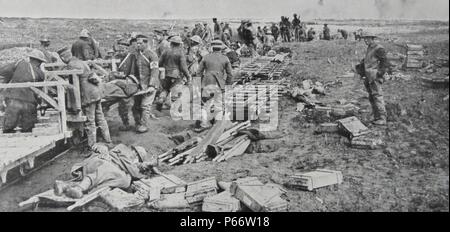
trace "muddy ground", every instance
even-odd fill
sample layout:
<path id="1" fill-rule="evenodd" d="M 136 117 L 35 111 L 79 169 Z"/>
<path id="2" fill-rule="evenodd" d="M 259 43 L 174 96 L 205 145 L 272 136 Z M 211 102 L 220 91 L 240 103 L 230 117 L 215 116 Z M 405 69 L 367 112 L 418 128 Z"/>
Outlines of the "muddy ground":
<path id="1" fill-rule="evenodd" d="M 433 74 L 425 74 L 415 71 L 406 71 L 402 73 L 411 75 L 411 80 L 396 79 L 386 82 L 383 86 L 389 113 L 387 127 L 374 127 L 369 124 L 370 108 L 362 81 L 349 77 L 337 78 L 350 70 L 350 64 L 361 59 L 365 49 L 364 42 L 338 40 L 286 44 L 293 49 L 292 62 L 288 69 L 288 78 L 294 86 L 307 79 L 329 83 L 336 81 L 341 82 L 327 87 L 325 96 L 317 97 L 320 101 L 329 104 L 338 104 L 337 100 L 344 99 L 348 102 L 352 101 L 363 110 L 357 116 L 386 143 L 386 148 L 375 150 L 363 150 L 350 148 L 346 145 L 347 140 L 341 136 L 333 134 L 314 134 L 319 122 L 312 120 L 303 113 L 296 112 L 296 102 L 288 97 L 281 98 L 279 104 L 279 123 L 278 130 L 286 134 L 281 140 L 283 145 L 277 152 L 260 154 L 246 154 L 221 163 L 205 162 L 174 167 L 162 166 L 161 171 L 179 176 L 186 181 L 193 181 L 215 175 L 218 180 L 230 181 L 239 177 L 256 176 L 264 182 L 271 182 L 283 185 L 289 175 L 298 172 L 304 172 L 320 168 L 343 171 L 344 180 L 343 184 L 318 189 L 312 193 L 286 188 L 290 211 L 449 211 L 449 100 L 442 100 L 448 94 L 448 88 L 436 89 L 423 86 L 418 78 L 425 75 L 448 75 L 448 68 Z M 68 179 L 71 165 L 83 159 L 82 149 L 75 149 L 68 154 L 19 182 L 0 192 L 0 211 L 15 211 L 19 202 L 50 188 L 55 179 Z M 142 145 L 152 152 L 162 153 L 175 145 L 167 136 L 188 129 L 193 122 L 171 120 L 167 114 L 160 115 L 160 120 L 150 122 L 151 131 L 144 135 L 136 135 L 132 132 L 118 132 L 120 121 L 113 110 L 108 118 L 114 142 Z M 428 60 L 448 56 L 449 47 L 448 22 L 443 30 L 441 24 L 427 24 L 425 31 L 423 25 L 407 24 L 414 29 L 403 31 L 405 24 L 391 24 L 383 36 L 397 38 L 399 43 L 404 42 L 419 43 L 426 46 Z M 80 210 L 87 211 L 108 211 L 109 209 L 103 202 L 95 201 Z M 390 52 L 401 52 L 399 47 L 387 42 L 382 42 Z M 63 211 L 64 209 L 39 207 L 36 211 Z M 406 111 L 406 115 L 399 114 L 399 105 Z M 376 26 L 367 24 L 360 27 L 372 29 Z M 133 210 L 140 211 L 150 211 L 143 207 Z M 199 210 L 194 207 L 189 210 Z"/>

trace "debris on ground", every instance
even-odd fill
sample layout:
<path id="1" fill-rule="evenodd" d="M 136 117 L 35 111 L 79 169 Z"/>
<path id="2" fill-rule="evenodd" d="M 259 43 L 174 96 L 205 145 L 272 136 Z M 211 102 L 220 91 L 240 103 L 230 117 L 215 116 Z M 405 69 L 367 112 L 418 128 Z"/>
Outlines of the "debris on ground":
<path id="1" fill-rule="evenodd" d="M 340 119 L 342 120 L 337 120 L 339 130 L 350 139 L 366 134 L 368 134 L 370 131 L 358 118 L 354 117 L 348 117 L 350 118 Z"/>
<path id="2" fill-rule="evenodd" d="M 243 207 L 242 206 L 240 201 L 232 196 L 231 192 L 228 190 L 229 191 L 224 191 L 214 196 L 206 197 L 204 200 L 202 207 L 202 211 L 207 212 L 237 212 L 241 211 Z"/>
<path id="3" fill-rule="evenodd" d="M 341 171 L 336 171 L 324 169 L 318 169 L 314 171 L 306 173 L 302 173 L 295 174 L 291 176 L 286 184 L 287 186 L 304 190 L 312 191 L 312 190 L 323 187 L 336 184 L 341 184 L 343 181 L 343 177 Z"/>
<path id="4" fill-rule="evenodd" d="M 422 45 L 408 44 L 407 45 L 407 57 L 406 68 L 421 68 L 423 67 L 423 63 L 424 49 Z"/>
<path id="5" fill-rule="evenodd" d="M 191 204 L 195 203 L 202 202 L 206 197 L 216 195 L 217 193 L 218 185 L 217 187 L 217 182 L 215 177 L 212 177 L 208 178 L 193 182 L 187 184 L 186 192 L 185 194 L 185 198 L 187 202 Z"/>
<path id="6" fill-rule="evenodd" d="M 101 199 L 103 200 L 110 206 L 114 209 L 120 211 L 125 209 L 134 207 L 139 205 L 143 205 L 145 203 L 145 199 L 142 198 L 138 195 L 126 192 L 119 188 L 115 188 L 115 189 L 109 191 L 103 192 L 100 195 Z"/>
<path id="7" fill-rule="evenodd" d="M 361 136 L 353 137 L 350 141 L 350 146 L 353 148 L 361 149 L 372 150 L 380 149 L 384 147 L 384 142 L 379 138 L 377 138 L 372 135 L 363 135 Z"/>
<path id="8" fill-rule="evenodd" d="M 288 205 L 286 200 L 281 197 L 284 193 L 279 187 L 269 184 L 265 185 L 256 178 L 249 177 L 244 179 L 233 182 L 231 186 L 231 192 L 234 197 L 238 199 L 247 207 L 254 212 L 286 212 L 288 209 Z"/>
<path id="9" fill-rule="evenodd" d="M 435 88 L 448 88 L 449 86 L 449 76 L 445 76 L 447 77 L 420 77 L 421 80 L 424 85 L 427 86 Z"/>

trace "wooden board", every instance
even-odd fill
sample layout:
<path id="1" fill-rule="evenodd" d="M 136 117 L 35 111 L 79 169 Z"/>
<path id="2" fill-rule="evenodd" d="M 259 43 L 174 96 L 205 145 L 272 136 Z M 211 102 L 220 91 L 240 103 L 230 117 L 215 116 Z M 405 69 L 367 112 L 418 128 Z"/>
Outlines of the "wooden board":
<path id="1" fill-rule="evenodd" d="M 281 198 L 281 193 L 279 189 L 273 186 L 268 185 L 258 186 L 241 185 L 237 185 L 237 187 L 233 193 L 232 193 L 234 197 L 238 199 L 245 205 L 250 209 L 255 212 L 282 212 L 288 210 L 288 205 L 286 201 Z"/>
<path id="2" fill-rule="evenodd" d="M 4 135 L 0 134 L 0 173 L 2 178 L 2 182 L 6 184 L 6 175 L 8 171 L 23 164 L 27 164 L 31 169 L 34 165 L 34 159 L 38 156 L 46 152 L 55 147 L 56 142 L 64 138 L 64 134 L 51 135 L 47 136 L 43 136 L 9 137 L 8 134 Z"/>
<path id="3" fill-rule="evenodd" d="M 214 196 L 206 197 L 204 200 L 202 207 L 202 211 L 207 212 L 236 212 L 241 211 L 242 207 L 240 201 L 232 196 L 230 192 L 229 191 L 225 191 L 221 193 Z"/>

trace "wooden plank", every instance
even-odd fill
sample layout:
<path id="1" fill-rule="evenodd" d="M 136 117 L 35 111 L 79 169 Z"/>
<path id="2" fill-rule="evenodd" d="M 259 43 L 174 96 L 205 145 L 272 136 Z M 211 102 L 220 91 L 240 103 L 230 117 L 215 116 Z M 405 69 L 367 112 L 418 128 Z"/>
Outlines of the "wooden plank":
<path id="1" fill-rule="evenodd" d="M 242 210 L 242 208 L 241 204 L 239 200 L 233 197 L 229 191 L 225 191 L 221 193 L 214 196 L 206 197 L 202 206 L 202 211 L 207 212 L 237 212 Z"/>
<path id="2" fill-rule="evenodd" d="M 60 110 L 58 105 L 56 101 L 52 99 L 52 98 L 42 91 L 34 87 L 30 87 L 30 89 L 42 98 L 47 102 L 55 109 Z"/>
<path id="3" fill-rule="evenodd" d="M 72 205 L 67 208 L 67 210 L 71 211 L 76 208 L 79 207 L 80 207 L 90 202 L 98 197 L 102 193 L 110 190 L 110 188 L 108 187 L 104 187 L 102 188 L 97 190 L 84 196 L 84 197 L 79 200 L 76 201 L 75 204 Z"/>
<path id="4" fill-rule="evenodd" d="M 0 89 L 17 88 L 39 87 L 43 87 L 60 86 L 70 86 L 70 84 L 57 81 L 52 81 L 48 82 L 28 82 L 16 83 L 0 84 Z"/>
<path id="5" fill-rule="evenodd" d="M 58 86 L 57 89 L 58 97 L 58 101 L 61 117 L 61 132 L 65 134 L 65 133 L 67 130 L 67 117 L 66 113 L 65 96 L 65 92 L 63 87 L 62 86 Z"/>
<path id="6" fill-rule="evenodd" d="M 71 75 L 80 75 L 84 73 L 84 71 L 83 70 L 75 69 L 73 70 L 65 70 L 49 71 L 44 71 L 45 74 L 50 75 L 56 75 L 60 76 Z"/>

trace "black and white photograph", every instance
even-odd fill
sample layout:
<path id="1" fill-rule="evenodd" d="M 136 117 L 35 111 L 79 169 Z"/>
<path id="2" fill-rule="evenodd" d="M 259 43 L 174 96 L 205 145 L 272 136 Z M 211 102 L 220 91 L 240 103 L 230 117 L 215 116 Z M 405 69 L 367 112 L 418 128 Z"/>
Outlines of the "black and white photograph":
<path id="1" fill-rule="evenodd" d="M 256 226 L 264 231 L 276 222 L 266 213 L 335 212 L 449 212 L 449 0 L 98 0 L 0 0 L 0 212 L 126 212 L 181 213 L 187 217 L 173 222 L 180 228 L 213 230 L 219 227 L 248 228 Z M 201 219 L 201 212 L 223 213 L 221 219 Z M 253 217 L 240 217 L 241 213 L 255 213 Z"/>

